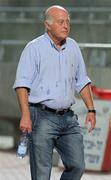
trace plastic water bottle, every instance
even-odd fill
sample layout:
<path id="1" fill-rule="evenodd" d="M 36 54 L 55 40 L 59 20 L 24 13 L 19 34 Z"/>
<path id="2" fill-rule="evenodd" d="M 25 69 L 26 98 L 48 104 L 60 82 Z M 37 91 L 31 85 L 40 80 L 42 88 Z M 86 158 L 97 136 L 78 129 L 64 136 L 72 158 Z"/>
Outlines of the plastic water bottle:
<path id="1" fill-rule="evenodd" d="M 18 158 L 22 159 L 23 158 L 26 156 L 28 148 L 28 140 L 29 142 L 28 137 L 28 133 L 26 132 L 24 133 L 22 133 L 20 137 L 20 141 L 18 146 L 16 154 Z"/>

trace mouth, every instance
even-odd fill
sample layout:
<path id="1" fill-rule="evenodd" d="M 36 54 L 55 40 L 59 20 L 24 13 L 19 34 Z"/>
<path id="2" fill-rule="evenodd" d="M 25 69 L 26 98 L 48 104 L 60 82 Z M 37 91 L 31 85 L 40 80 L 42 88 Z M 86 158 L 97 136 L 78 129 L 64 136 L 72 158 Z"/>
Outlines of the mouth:
<path id="1" fill-rule="evenodd" d="M 67 34 L 69 32 L 67 31 L 63 31 L 61 32 Z"/>

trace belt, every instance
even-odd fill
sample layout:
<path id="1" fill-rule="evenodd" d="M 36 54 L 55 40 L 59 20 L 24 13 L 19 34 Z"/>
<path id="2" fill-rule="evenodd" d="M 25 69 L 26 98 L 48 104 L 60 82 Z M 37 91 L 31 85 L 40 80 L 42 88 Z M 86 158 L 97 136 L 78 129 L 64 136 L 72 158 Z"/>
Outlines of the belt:
<path id="1" fill-rule="evenodd" d="M 37 103 L 29 103 L 30 106 L 38 107 L 42 109 L 43 110 L 47 110 L 47 111 L 55 113 L 59 115 L 63 115 L 68 112 L 73 112 L 70 108 L 64 109 L 54 109 L 50 108 L 43 104 Z"/>

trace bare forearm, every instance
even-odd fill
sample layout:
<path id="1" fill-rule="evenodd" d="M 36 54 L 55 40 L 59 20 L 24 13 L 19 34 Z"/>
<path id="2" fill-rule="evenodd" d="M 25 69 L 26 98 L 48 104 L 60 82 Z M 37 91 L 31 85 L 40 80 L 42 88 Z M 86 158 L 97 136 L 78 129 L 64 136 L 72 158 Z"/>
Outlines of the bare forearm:
<path id="1" fill-rule="evenodd" d="M 83 100 L 86 105 L 87 108 L 90 109 L 94 109 L 93 99 L 91 89 L 91 85 L 89 84 L 87 85 L 81 90 L 80 94 Z"/>
<path id="2" fill-rule="evenodd" d="M 29 115 L 29 111 L 28 100 L 28 90 L 25 88 L 17 88 L 16 91 L 18 100 L 22 115 Z"/>
<path id="3" fill-rule="evenodd" d="M 18 99 L 19 104 L 20 106 L 21 112 L 22 116 L 21 114 L 20 126 L 20 130 L 24 131 L 25 133 L 25 131 L 30 133 L 32 130 L 32 123 L 31 121 L 29 108 L 28 101 L 28 92 L 26 88 L 17 88 L 16 91 Z"/>
<path id="4" fill-rule="evenodd" d="M 80 94 L 83 100 L 86 105 L 86 106 L 88 109 L 89 110 L 90 108 L 90 112 L 88 111 L 86 118 L 85 125 L 88 130 L 88 132 L 90 132 L 95 128 L 96 122 L 96 115 L 95 117 L 96 114 L 94 109 L 96 109 L 94 107 L 92 94 L 91 89 L 91 85 L 89 84 L 87 85 L 81 90 Z M 91 126 L 90 127 L 89 129 L 88 126 L 89 122 Z"/>

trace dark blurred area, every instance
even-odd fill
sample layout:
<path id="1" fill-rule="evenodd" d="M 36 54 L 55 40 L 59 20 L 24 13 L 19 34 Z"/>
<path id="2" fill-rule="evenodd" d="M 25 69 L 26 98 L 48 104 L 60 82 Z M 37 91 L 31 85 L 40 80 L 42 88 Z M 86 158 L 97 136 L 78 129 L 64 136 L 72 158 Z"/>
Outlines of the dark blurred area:
<path id="1" fill-rule="evenodd" d="M 0 5 L 3 6 L 18 6 L 16 7 L 21 6 L 35 6 L 33 7 L 38 6 L 38 7 L 40 6 L 44 7 L 49 6 L 56 4 L 62 5 L 62 6 L 66 7 L 70 6 L 71 8 L 72 6 L 79 7 L 93 7 L 91 6 L 96 7 L 107 7 L 111 6 L 111 1 L 109 0 L 83 0 L 85 1 L 81 0 L 67 0 L 69 1 L 65 0 L 64 1 L 56 0 L 50 0 L 52 1 L 47 0 L 43 1 L 39 0 L 31 0 L 33 1 L 27 0 L 15 0 L 17 1 L 13 0 L 0 0 Z"/>

